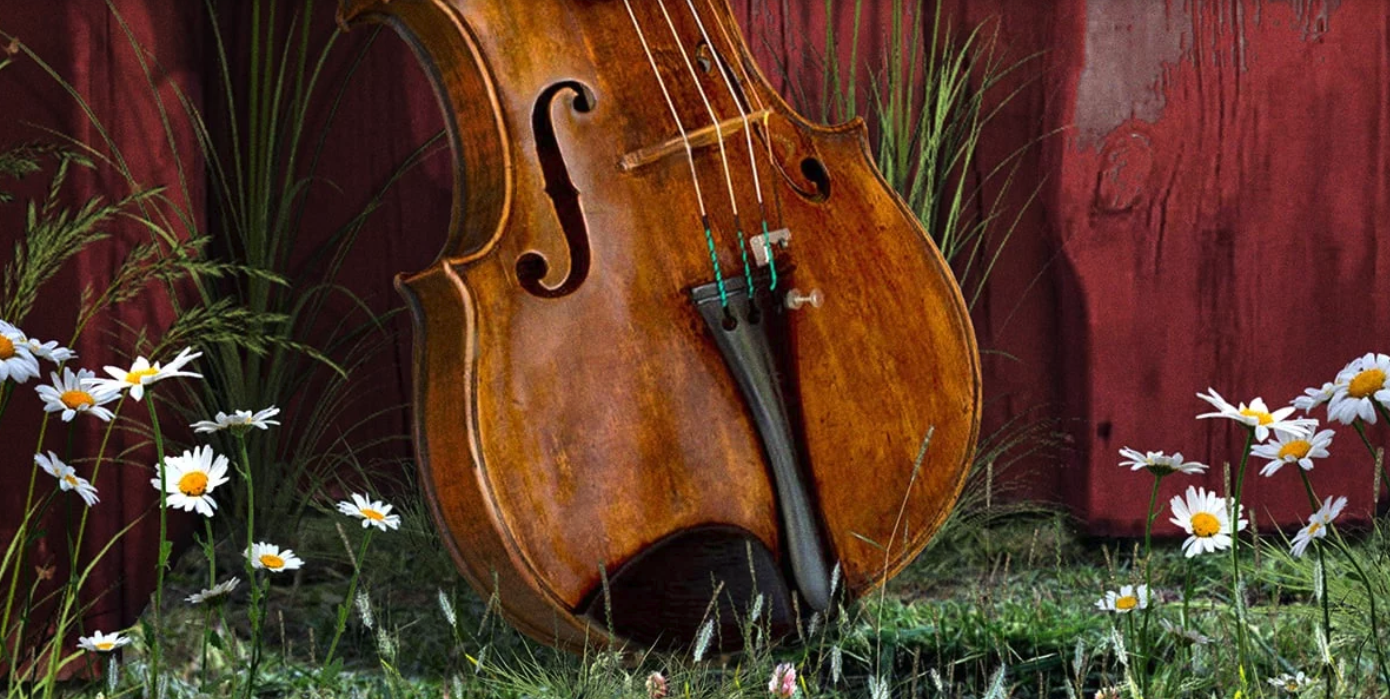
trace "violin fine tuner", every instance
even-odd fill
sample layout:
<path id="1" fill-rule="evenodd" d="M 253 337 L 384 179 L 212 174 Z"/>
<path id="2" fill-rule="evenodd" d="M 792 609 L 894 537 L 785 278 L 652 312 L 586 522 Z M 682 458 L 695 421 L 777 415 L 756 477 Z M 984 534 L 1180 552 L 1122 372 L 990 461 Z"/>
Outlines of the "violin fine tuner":
<path id="1" fill-rule="evenodd" d="M 808 293 L 804 293 L 796 288 L 792 288 L 786 295 L 784 301 L 786 307 L 791 310 L 798 310 L 804 305 L 808 304 L 814 308 L 820 308 L 824 301 L 824 294 L 819 288 L 813 289 Z"/>
<path id="2" fill-rule="evenodd" d="M 750 244 L 757 266 L 762 267 L 769 265 L 772 250 L 774 245 L 779 248 L 784 248 L 789 245 L 791 236 L 789 228 L 781 228 L 767 233 L 755 236 L 750 239 Z"/>

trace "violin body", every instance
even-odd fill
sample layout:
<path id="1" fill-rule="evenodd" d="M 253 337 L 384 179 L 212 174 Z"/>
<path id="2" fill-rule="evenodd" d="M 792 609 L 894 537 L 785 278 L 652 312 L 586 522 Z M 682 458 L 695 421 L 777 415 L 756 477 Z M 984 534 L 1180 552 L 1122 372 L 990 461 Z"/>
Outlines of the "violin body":
<path id="1" fill-rule="evenodd" d="M 572 649 L 617 638 L 644 643 L 687 643 L 712 609 L 717 611 L 726 649 L 741 635 L 726 632 L 758 593 L 765 595 L 770 622 L 784 631 L 835 595 L 860 596 L 910 563 L 948 514 L 974 453 L 980 395 L 978 356 L 967 310 L 951 272 L 924 230 L 873 167 L 862 122 L 823 128 L 798 117 L 760 75 L 723 0 L 527 0 L 344 0 L 340 15 L 346 22 L 385 22 L 403 35 L 429 73 L 442 107 L 455 161 L 455 204 L 445 247 L 432 267 L 396 280 L 413 313 L 415 444 L 428 501 L 461 572 L 484 597 L 496 593 L 507 619 L 534 639 Z M 776 246 L 754 240 L 773 229 L 790 235 Z M 824 302 L 788 310 L 815 289 Z M 772 260 L 755 262 L 758 245 Z"/>

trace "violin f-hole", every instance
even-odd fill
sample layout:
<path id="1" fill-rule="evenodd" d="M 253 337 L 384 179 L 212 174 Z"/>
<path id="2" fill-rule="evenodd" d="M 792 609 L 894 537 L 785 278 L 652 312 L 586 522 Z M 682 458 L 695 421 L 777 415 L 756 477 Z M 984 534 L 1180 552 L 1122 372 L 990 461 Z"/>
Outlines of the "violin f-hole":
<path id="1" fill-rule="evenodd" d="M 525 290 L 538 297 L 555 298 L 567 295 L 578 289 L 587 277 L 590 266 L 590 245 L 587 224 L 577 189 L 569 176 L 568 168 L 556 137 L 552 116 L 553 101 L 565 91 L 573 93 L 569 106 L 577 112 L 586 113 L 593 109 L 596 97 L 589 87 L 578 81 L 563 81 L 548 86 L 538 97 L 532 112 L 532 127 L 546 192 L 551 200 L 568 248 L 570 262 L 568 275 L 558 285 L 550 286 L 543 281 L 549 272 L 550 264 L 544 255 L 535 251 L 522 254 L 515 263 L 518 281 Z"/>

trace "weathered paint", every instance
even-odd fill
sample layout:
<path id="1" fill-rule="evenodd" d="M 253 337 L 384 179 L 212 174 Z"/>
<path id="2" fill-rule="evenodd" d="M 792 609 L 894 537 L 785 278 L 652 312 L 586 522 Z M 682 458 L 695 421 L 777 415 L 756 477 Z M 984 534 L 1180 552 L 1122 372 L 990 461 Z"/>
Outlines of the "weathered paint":
<path id="1" fill-rule="evenodd" d="M 1118 467 L 1118 448 L 1163 449 L 1217 464 L 1206 479 L 1169 479 L 1162 490 L 1165 500 L 1192 483 L 1220 489 L 1222 461 L 1238 461 L 1241 439 L 1229 425 L 1193 419 L 1208 406 L 1194 396 L 1211 385 L 1234 401 L 1261 396 L 1278 406 L 1331 377 L 1346 361 L 1366 351 L 1390 350 L 1385 324 L 1387 252 L 1376 242 L 1386 214 L 1387 4 L 1368 0 L 1342 2 L 1069 0 L 1052 3 L 997 0 L 948 3 L 947 11 L 970 22 L 998 20 L 1001 46 L 1015 59 L 1037 54 L 1007 89 L 1033 79 L 1001 111 L 977 172 L 1022 147 L 1027 147 L 1011 198 L 1020 207 L 1036 185 L 1039 198 L 1025 214 L 974 317 L 983 347 L 1019 358 L 986 357 L 987 429 L 1033 409 L 1062 418 L 1068 449 L 1059 468 L 1040 462 L 1020 482 L 1026 493 L 1069 503 L 1095 533 L 1140 533 L 1150 482 Z M 1353 433 L 1344 429 L 1313 481 L 1321 494 L 1347 493 L 1353 514 L 1365 515 L 1372 500 L 1369 458 Z M 1247 496 L 1261 519 L 1297 524 L 1309 509 L 1297 475 L 1286 469 L 1272 479 L 1248 478 Z M 770 54 L 805 35 L 817 42 L 824 32 L 806 31 L 804 19 L 754 11 L 748 18 L 777 40 L 760 44 Z M 765 63 L 814 70 L 815 63 L 786 53 L 764 57 Z"/>

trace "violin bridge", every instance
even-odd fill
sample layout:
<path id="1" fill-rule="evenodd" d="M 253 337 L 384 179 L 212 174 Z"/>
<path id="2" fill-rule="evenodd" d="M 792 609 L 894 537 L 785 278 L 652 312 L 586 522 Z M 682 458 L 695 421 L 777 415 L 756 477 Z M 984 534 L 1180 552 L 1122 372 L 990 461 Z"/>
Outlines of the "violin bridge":
<path id="1" fill-rule="evenodd" d="M 765 109 L 748 114 L 746 119 L 742 116 L 728 119 L 687 133 L 684 138 L 677 137 L 656 145 L 644 147 L 626 154 L 620 159 L 619 167 L 624 173 L 632 171 L 683 151 L 687 140 L 692 150 L 711 146 L 720 142 L 720 135 L 725 140 L 742 131 L 747 123 L 766 120 L 772 110 Z"/>

